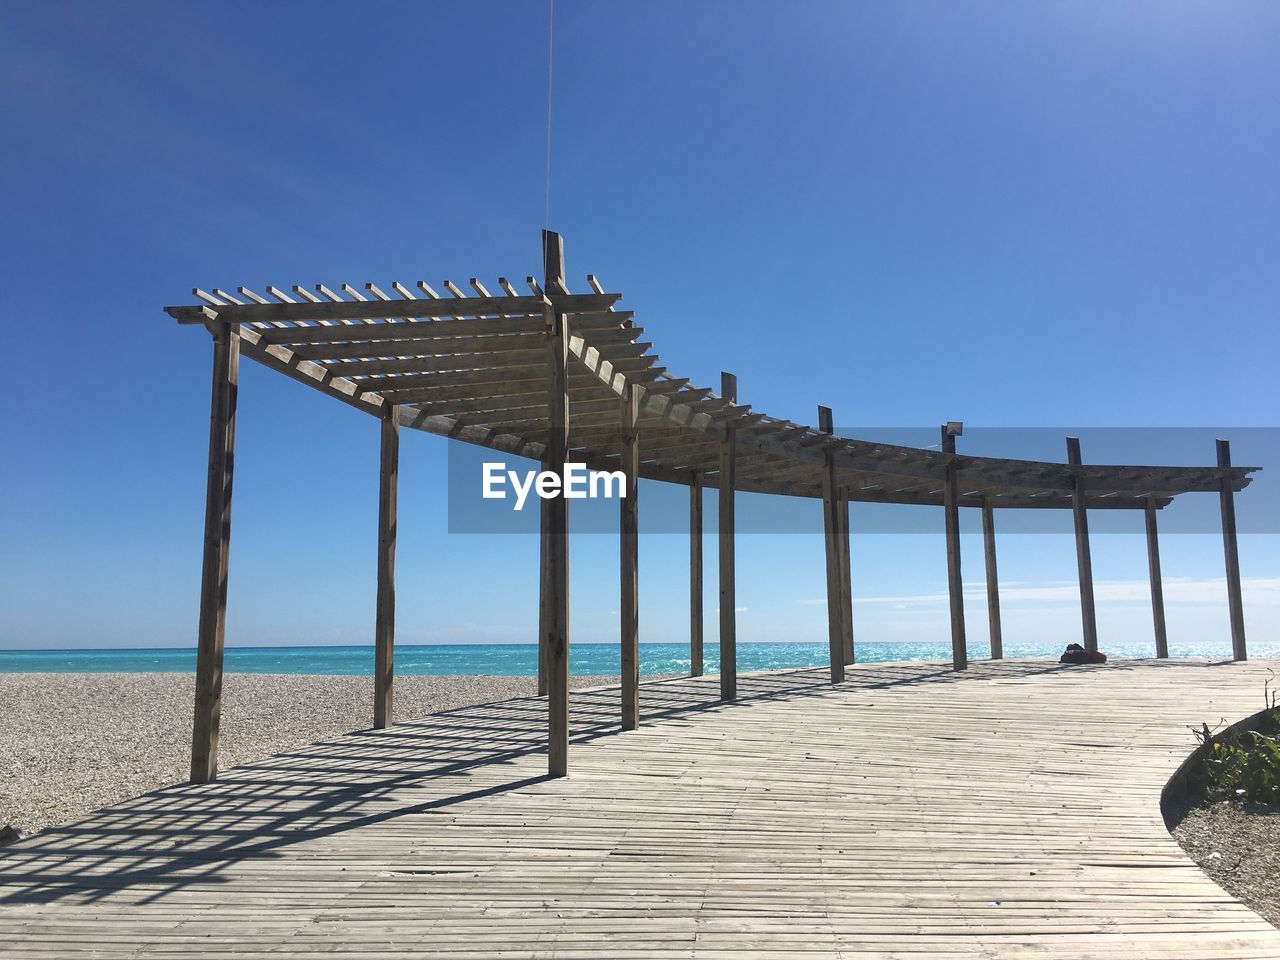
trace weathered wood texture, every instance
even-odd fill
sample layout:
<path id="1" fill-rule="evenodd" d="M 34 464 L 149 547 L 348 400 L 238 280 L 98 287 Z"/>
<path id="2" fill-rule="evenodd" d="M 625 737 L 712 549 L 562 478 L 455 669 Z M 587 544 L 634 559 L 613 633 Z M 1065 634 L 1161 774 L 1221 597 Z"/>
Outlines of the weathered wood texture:
<path id="1" fill-rule="evenodd" d="M 690 675 L 695 677 L 702 676 L 704 672 L 703 532 L 703 493 L 700 475 L 695 474 L 690 485 Z"/>
<path id="2" fill-rule="evenodd" d="M 828 451 L 822 479 L 823 540 L 824 544 L 830 675 L 832 684 L 843 682 L 845 660 L 843 650 L 844 616 L 841 586 L 843 571 L 839 541 L 840 533 L 839 510 L 836 500 L 838 490 L 833 455 Z M 819 432 L 829 435 L 833 433 L 832 412 L 830 408 L 819 406 L 818 411 Z"/>
<path id="3" fill-rule="evenodd" d="M 1240 661 L 1247 660 L 1247 650 L 1237 538 L 1237 528 L 1230 470 L 1231 466 L 1230 446 L 1228 440 L 1218 439 L 1216 443 L 1218 465 L 1222 470 L 1220 501 L 1230 622 L 1234 659 Z"/>
<path id="4" fill-rule="evenodd" d="M 638 397 L 629 387 L 624 393 L 619 405 L 622 428 L 621 464 L 625 479 L 625 494 L 619 499 L 620 603 L 621 724 L 624 730 L 636 729 L 639 722 L 639 672 L 638 513 L 639 443 L 636 427 L 638 416 Z"/>
<path id="5" fill-rule="evenodd" d="M 720 680 L 721 698 L 727 702 L 736 699 L 737 666 L 736 661 L 736 591 L 734 498 L 736 463 L 736 428 L 729 425 L 720 444 L 718 483 L 719 638 Z M 733 404 L 737 401 L 736 376 L 722 372 L 722 397 Z"/>
<path id="6" fill-rule="evenodd" d="M 1160 560 L 1157 517 L 1155 506 L 1149 503 L 1145 511 L 1145 524 L 1154 632 L 1157 658 L 1168 658 L 1167 635 Z"/>
<path id="7" fill-rule="evenodd" d="M 213 330 L 213 358 L 205 520 L 199 617 L 190 780 L 194 783 L 208 783 L 216 778 L 221 701 L 234 464 L 234 450 L 240 343 L 239 329 L 233 325 L 224 325 Z"/>
<path id="8" fill-rule="evenodd" d="M 375 629 L 374 710 L 374 728 L 384 728 L 393 724 L 395 602 L 395 562 L 397 538 L 399 424 L 394 407 L 388 406 L 381 420 L 377 557 L 377 583 Z"/>
<path id="9" fill-rule="evenodd" d="M 569 718 L 568 711 L 569 689 L 569 530 L 568 501 L 562 494 L 548 499 L 545 564 L 541 582 L 545 591 L 546 622 L 545 628 L 548 728 L 548 773 L 554 778 L 568 773 Z M 567 379 L 569 322 L 567 315 L 548 308 L 546 315 L 547 329 L 549 436 L 546 458 L 547 469 L 557 472 L 563 479 L 569 446 L 569 396 Z M 545 278 L 545 288 L 550 290 L 564 279 L 564 251 L 560 235 L 544 230 L 543 235 Z"/>
<path id="10" fill-rule="evenodd" d="M 944 524 L 948 577 L 948 590 L 953 668 L 958 671 L 966 669 L 968 665 L 961 557 L 961 548 L 958 504 L 957 467 L 954 461 L 955 447 L 955 436 L 945 424 L 941 430 L 941 445 L 943 453 L 949 456 L 944 479 Z"/>
<path id="11" fill-rule="evenodd" d="M 363 293 L 344 283 L 339 290 L 267 287 L 268 297 L 242 287 L 237 293 L 192 291 L 202 304 L 165 308 L 177 320 L 215 327 L 242 322 L 243 353 L 272 369 L 374 416 L 388 403 L 399 405 L 402 426 L 544 460 L 551 421 L 544 390 L 551 371 L 541 344 L 545 303 L 573 318 L 568 385 L 575 405 L 570 415 L 579 449 L 572 454 L 588 464 L 615 458 L 616 423 L 611 423 L 608 402 L 628 385 L 642 389 L 642 415 L 648 420 L 642 445 L 641 476 L 686 484 L 700 471 L 714 485 L 719 445 L 727 425 L 737 429 L 738 490 L 819 498 L 828 453 L 834 458 L 840 484 L 855 501 L 941 505 L 946 460 L 937 451 L 825 436 L 801 424 L 751 411 L 667 373 L 627 311 L 614 310 L 619 294 L 606 294 L 594 279 L 591 294 L 570 294 L 561 280 L 551 286 L 526 278 L 532 296 L 520 295 L 504 277 L 497 281 L 507 296 L 494 296 L 475 278 L 469 281 L 474 297 L 446 280 L 447 298 L 420 280 L 415 289 L 393 282 L 394 297 L 370 282 Z M 1061 509 L 1072 507 L 1078 479 L 1088 488 L 1082 502 L 1091 509 L 1141 509 L 1152 496 L 1160 509 L 1178 493 L 1221 490 L 1223 471 L 1210 467 L 1072 466 L 967 455 L 957 468 L 958 506 L 977 507 L 989 496 L 999 508 Z M 1249 483 L 1250 467 L 1229 471 L 1234 491 Z"/>
<path id="12" fill-rule="evenodd" d="M 983 501 L 982 514 L 986 587 L 991 655 L 992 659 L 1003 659 L 1002 625 L 1001 620 L 995 533 L 994 510 L 989 498 Z"/>
<path id="13" fill-rule="evenodd" d="M 547 500 L 539 498 L 540 524 L 539 551 L 539 609 L 538 632 L 538 667 L 537 690 L 538 696 L 546 696 L 548 691 L 548 664 L 547 651 L 550 633 L 549 632 L 551 601 L 549 586 L 546 579 L 548 568 L 548 546 L 550 542 L 551 518 L 550 506 Z"/>
<path id="14" fill-rule="evenodd" d="M 1096 612 L 1087 511 L 1085 497 L 1085 481 L 1082 474 L 1078 473 L 1074 479 L 1074 488 L 1072 497 L 1082 621 L 1083 643 L 1086 650 L 1092 652 L 1098 650 Z M 1079 467 L 1082 462 L 1079 438 L 1067 437 L 1068 462 L 1074 467 Z"/>
<path id="15" fill-rule="evenodd" d="M 844 665 L 852 665 L 856 660 L 853 629 L 851 551 L 850 508 L 846 490 L 842 488 L 838 491 L 837 502 L 837 516 L 839 523 L 838 541 L 842 566 L 840 585 L 843 625 L 842 646 Z"/>
<path id="16" fill-rule="evenodd" d="M 6 960 L 110 960 L 358 957 L 533 960 L 547 957 L 685 960 L 901 958 L 1095 960 L 1257 960 L 1280 957 L 1280 933 L 1216 886 L 1182 852 L 1160 822 L 1159 791 L 1194 744 L 1187 728 L 1207 718 L 1240 718 L 1255 711 L 1268 663 L 1211 666 L 1183 661 L 1116 662 L 1097 668 L 1010 660 L 975 663 L 962 675 L 943 664 L 863 664 L 832 688 L 826 669 L 740 677 L 739 702 L 726 708 L 713 677 L 644 684 L 644 728 L 617 734 L 618 689 L 575 693 L 573 777 L 544 777 L 542 702 L 524 698 L 400 721 L 391 730 L 358 733 L 225 772 L 217 785 L 173 787 L 0 849 L 0 940 Z"/>

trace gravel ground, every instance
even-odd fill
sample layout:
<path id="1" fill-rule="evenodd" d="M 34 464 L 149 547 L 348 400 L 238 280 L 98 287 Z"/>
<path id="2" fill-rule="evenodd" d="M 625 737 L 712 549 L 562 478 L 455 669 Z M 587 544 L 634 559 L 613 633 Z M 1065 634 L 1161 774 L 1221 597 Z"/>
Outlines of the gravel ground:
<path id="1" fill-rule="evenodd" d="M 1237 804 L 1225 800 L 1192 807 L 1171 832 L 1189 856 L 1218 884 L 1275 926 L 1280 927 L 1280 807 L 1257 804 Z"/>
<path id="2" fill-rule="evenodd" d="M 188 776 L 194 675 L 177 673 L 106 673 L 0 674 L 0 828 L 9 823 L 23 835 L 76 820 L 95 810 L 183 780 Z M 219 765 L 221 770 L 372 725 L 372 681 L 370 677 L 227 674 L 224 679 Z M 395 711 L 404 719 L 462 706 L 534 694 L 536 683 L 531 676 L 397 677 Z M 616 677 L 572 677 L 573 688 L 618 682 Z"/>

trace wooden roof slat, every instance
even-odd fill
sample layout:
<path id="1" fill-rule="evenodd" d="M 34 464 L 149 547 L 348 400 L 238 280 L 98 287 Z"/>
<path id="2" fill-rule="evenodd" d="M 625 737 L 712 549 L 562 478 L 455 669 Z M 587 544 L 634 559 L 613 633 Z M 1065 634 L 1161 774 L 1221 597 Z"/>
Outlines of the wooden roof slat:
<path id="1" fill-rule="evenodd" d="M 421 373 L 437 371 L 482 369 L 545 363 L 546 349 L 514 349 L 505 351 L 478 353 L 448 354 L 432 356 L 409 356 L 396 359 L 359 359 L 326 361 L 326 367 L 337 374 L 360 376 L 393 373 Z"/>
<path id="2" fill-rule="evenodd" d="M 363 389 L 377 389 L 381 386 L 393 390 L 433 385 L 501 383 L 520 380 L 534 380 L 546 383 L 546 365 L 530 365 L 476 370 L 451 370 L 428 374 L 403 374 L 393 378 L 374 378 L 359 381 Z M 631 366 L 633 373 L 644 368 L 646 357 L 635 360 L 622 362 Z"/>
<path id="3" fill-rule="evenodd" d="M 518 394 L 511 397 L 488 401 L 488 406 L 476 406 L 472 411 L 456 411 L 458 415 L 451 417 L 460 423 L 497 425 L 515 423 L 531 420 L 545 420 L 548 415 L 549 407 L 545 390 L 540 393 Z M 619 403 L 615 398 L 585 395 L 570 399 L 570 413 L 575 414 L 617 412 Z"/>
<path id="4" fill-rule="evenodd" d="M 429 300 L 369 301 L 356 295 L 349 301 L 342 301 L 320 284 L 317 289 L 331 298 L 331 303 L 305 304 L 237 304 L 219 309 L 219 318 L 226 322 L 247 322 L 300 321 L 330 319 L 376 320 L 389 318 L 474 317 L 512 315 L 541 316 L 544 305 L 542 297 L 470 297 Z M 593 294 L 553 294 L 550 299 L 555 309 L 571 314 L 605 312 L 621 298 L 616 294 Z M 204 322 L 181 307 L 168 307 L 167 311 L 181 322 Z M 350 295 L 359 293 L 345 284 L 342 289 Z"/>
<path id="5" fill-rule="evenodd" d="M 362 358 L 389 358 L 395 356 L 435 356 L 498 352 L 519 349 L 535 349 L 545 344 L 545 337 L 541 331 L 471 336 L 418 337 L 392 340 L 355 341 L 347 340 L 331 343 L 320 341 L 285 344 L 311 359 L 324 360 L 342 360 Z M 606 338 L 621 345 L 628 344 L 628 335 L 641 327 L 602 331 L 597 336 Z M 308 330 L 317 328 L 294 328 Z"/>
<path id="6" fill-rule="evenodd" d="M 419 338 L 494 335 L 514 333 L 542 333 L 544 325 L 542 314 L 531 317 L 499 317 L 468 319 L 453 319 L 411 320 L 401 323 L 373 323 L 340 329 L 314 326 L 292 326 L 270 331 L 269 340 L 287 345 L 320 342 L 369 342 Z M 590 332 L 593 339 L 603 333 L 621 333 L 625 341 L 627 329 L 620 325 L 619 318 L 628 314 L 598 312 L 575 317 L 579 329 Z"/>
<path id="7" fill-rule="evenodd" d="M 821 465 L 829 457 L 851 499 L 939 504 L 945 468 L 953 462 L 962 506 L 975 506 L 993 496 L 1002 508 L 1062 508 L 1070 505 L 1076 482 L 1084 482 L 1086 505 L 1100 509 L 1141 508 L 1149 495 L 1163 506 L 1173 494 L 1194 491 L 1219 492 L 1225 475 L 1237 491 L 1249 483 L 1252 468 L 1084 466 L 972 456 L 823 435 L 806 426 L 756 412 L 668 374 L 632 322 L 632 313 L 615 309 L 620 296 L 606 293 L 595 275 L 588 275 L 589 294 L 571 294 L 560 280 L 544 292 L 533 278 L 525 278 L 532 295 L 522 295 L 503 277 L 496 297 L 474 276 L 467 281 L 475 297 L 445 280 L 446 299 L 419 280 L 423 299 L 405 285 L 392 281 L 393 298 L 373 283 L 365 284 L 369 297 L 343 283 L 340 294 L 317 284 L 318 296 L 294 286 L 294 296 L 268 285 L 266 298 L 241 286 L 238 298 L 219 288 L 192 293 L 204 305 L 166 308 L 180 323 L 239 323 L 246 355 L 373 414 L 385 400 L 402 406 L 402 424 L 526 456 L 539 457 L 548 427 L 547 366 L 543 346 L 546 306 L 570 314 L 570 443 L 583 462 L 616 463 L 620 411 L 616 399 L 630 386 L 639 388 L 641 475 L 687 482 L 695 468 L 716 484 L 719 443 L 731 426 L 737 433 L 740 487 L 788 495 L 816 496 L 820 491 Z"/>

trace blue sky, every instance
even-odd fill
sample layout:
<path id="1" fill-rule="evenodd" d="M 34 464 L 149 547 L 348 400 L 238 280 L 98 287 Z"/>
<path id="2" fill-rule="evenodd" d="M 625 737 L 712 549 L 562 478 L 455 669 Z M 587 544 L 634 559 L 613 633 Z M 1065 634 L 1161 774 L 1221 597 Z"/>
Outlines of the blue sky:
<path id="1" fill-rule="evenodd" d="M 740 399 L 770 413 L 810 422 L 822 402 L 843 426 L 925 426 L 956 418 L 976 426 L 1239 427 L 1275 425 L 1280 294 L 1280 58 L 1280 8 L 1268 3 L 802 3 L 593 3 L 557 2 L 551 225 L 565 235 L 571 287 L 591 271 L 623 294 L 673 371 L 714 387 L 723 368 L 738 374 Z M 209 337 L 171 323 L 160 307 L 189 301 L 189 288 L 517 277 L 536 272 L 545 198 L 545 8 L 538 3 L 186 4 L 5 4 L 0 29 L 7 407 L 0 523 L 0 647 L 192 644 L 195 633 L 208 409 Z M 246 362 L 242 373 L 228 643 L 365 643 L 372 635 L 377 432 L 374 420 Z M 445 440 L 409 433 L 402 448 L 398 634 L 403 641 L 533 640 L 536 627 L 536 539 L 446 534 Z M 853 546 L 859 632 L 870 640 L 946 639 L 945 563 L 939 536 L 863 535 Z M 739 549 L 740 638 L 813 640 L 824 636 L 822 543 L 817 536 L 743 536 Z M 1011 535 L 1000 542 L 1010 639 L 1074 640 L 1079 627 L 1069 515 L 1057 535 Z M 1184 584 L 1170 611 L 1171 640 L 1217 639 L 1229 650 L 1219 537 L 1177 534 L 1164 539 L 1166 577 Z M 1102 641 L 1150 635 L 1142 538 L 1109 534 L 1094 543 Z M 687 635 L 686 540 L 655 533 L 642 539 L 642 640 L 680 640 Z M 616 639 L 616 540 L 593 534 L 573 540 L 573 639 Z M 1250 635 L 1274 640 L 1280 619 L 1280 550 L 1275 533 L 1241 540 Z M 978 545 L 966 537 L 968 586 L 982 589 Z M 985 633 L 985 612 L 975 596 L 969 629 Z M 682 494 L 649 483 L 644 504 Z"/>

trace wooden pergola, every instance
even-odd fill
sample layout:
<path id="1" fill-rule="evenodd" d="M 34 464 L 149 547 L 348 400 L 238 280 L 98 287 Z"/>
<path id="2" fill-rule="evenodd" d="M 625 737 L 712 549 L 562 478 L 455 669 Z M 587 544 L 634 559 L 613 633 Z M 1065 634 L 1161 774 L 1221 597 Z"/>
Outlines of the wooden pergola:
<path id="1" fill-rule="evenodd" d="M 718 490 L 720 692 L 726 702 L 736 698 L 734 493 L 740 491 L 812 498 L 823 502 L 831 680 L 838 684 L 854 659 L 849 538 L 849 502 L 935 505 L 943 507 L 954 668 L 967 667 L 959 529 L 960 507 L 981 510 L 992 657 L 1002 657 L 994 517 L 996 508 L 1071 509 L 1074 515 L 1085 648 L 1098 649 L 1087 513 L 1094 509 L 1142 511 L 1145 517 L 1157 657 L 1167 657 L 1156 513 L 1181 493 L 1206 492 L 1220 496 L 1233 657 L 1244 661 L 1246 650 L 1233 494 L 1247 486 L 1254 468 L 1232 467 L 1228 441 L 1218 440 L 1216 467 L 1085 465 L 1077 438 L 1067 438 L 1068 463 L 965 456 L 954 449 L 960 424 L 943 425 L 940 451 L 837 437 L 829 408 L 818 408 L 818 429 L 759 413 L 738 402 L 735 377 L 724 373 L 719 394 L 668 373 L 616 295 L 588 276 L 591 292 L 571 293 L 566 284 L 562 238 L 543 231 L 544 277 L 526 279 L 527 293 L 500 277 L 494 293 L 473 277 L 470 294 L 447 280 L 443 295 L 427 284 L 331 288 L 193 291 L 201 304 L 165 308 L 181 324 L 204 324 L 215 342 L 191 780 L 206 783 L 216 777 L 231 514 L 238 367 L 240 354 L 379 418 L 381 434 L 374 719 L 377 728 L 392 724 L 396 514 L 399 432 L 403 426 L 529 458 L 560 474 L 569 461 L 626 474 L 628 492 L 620 501 L 622 728 L 638 726 L 638 478 L 680 483 L 690 487 L 691 673 L 703 670 L 702 491 Z M 549 772 L 564 776 L 568 762 L 568 513 L 565 498 L 542 499 L 538 691 L 548 696 Z"/>

